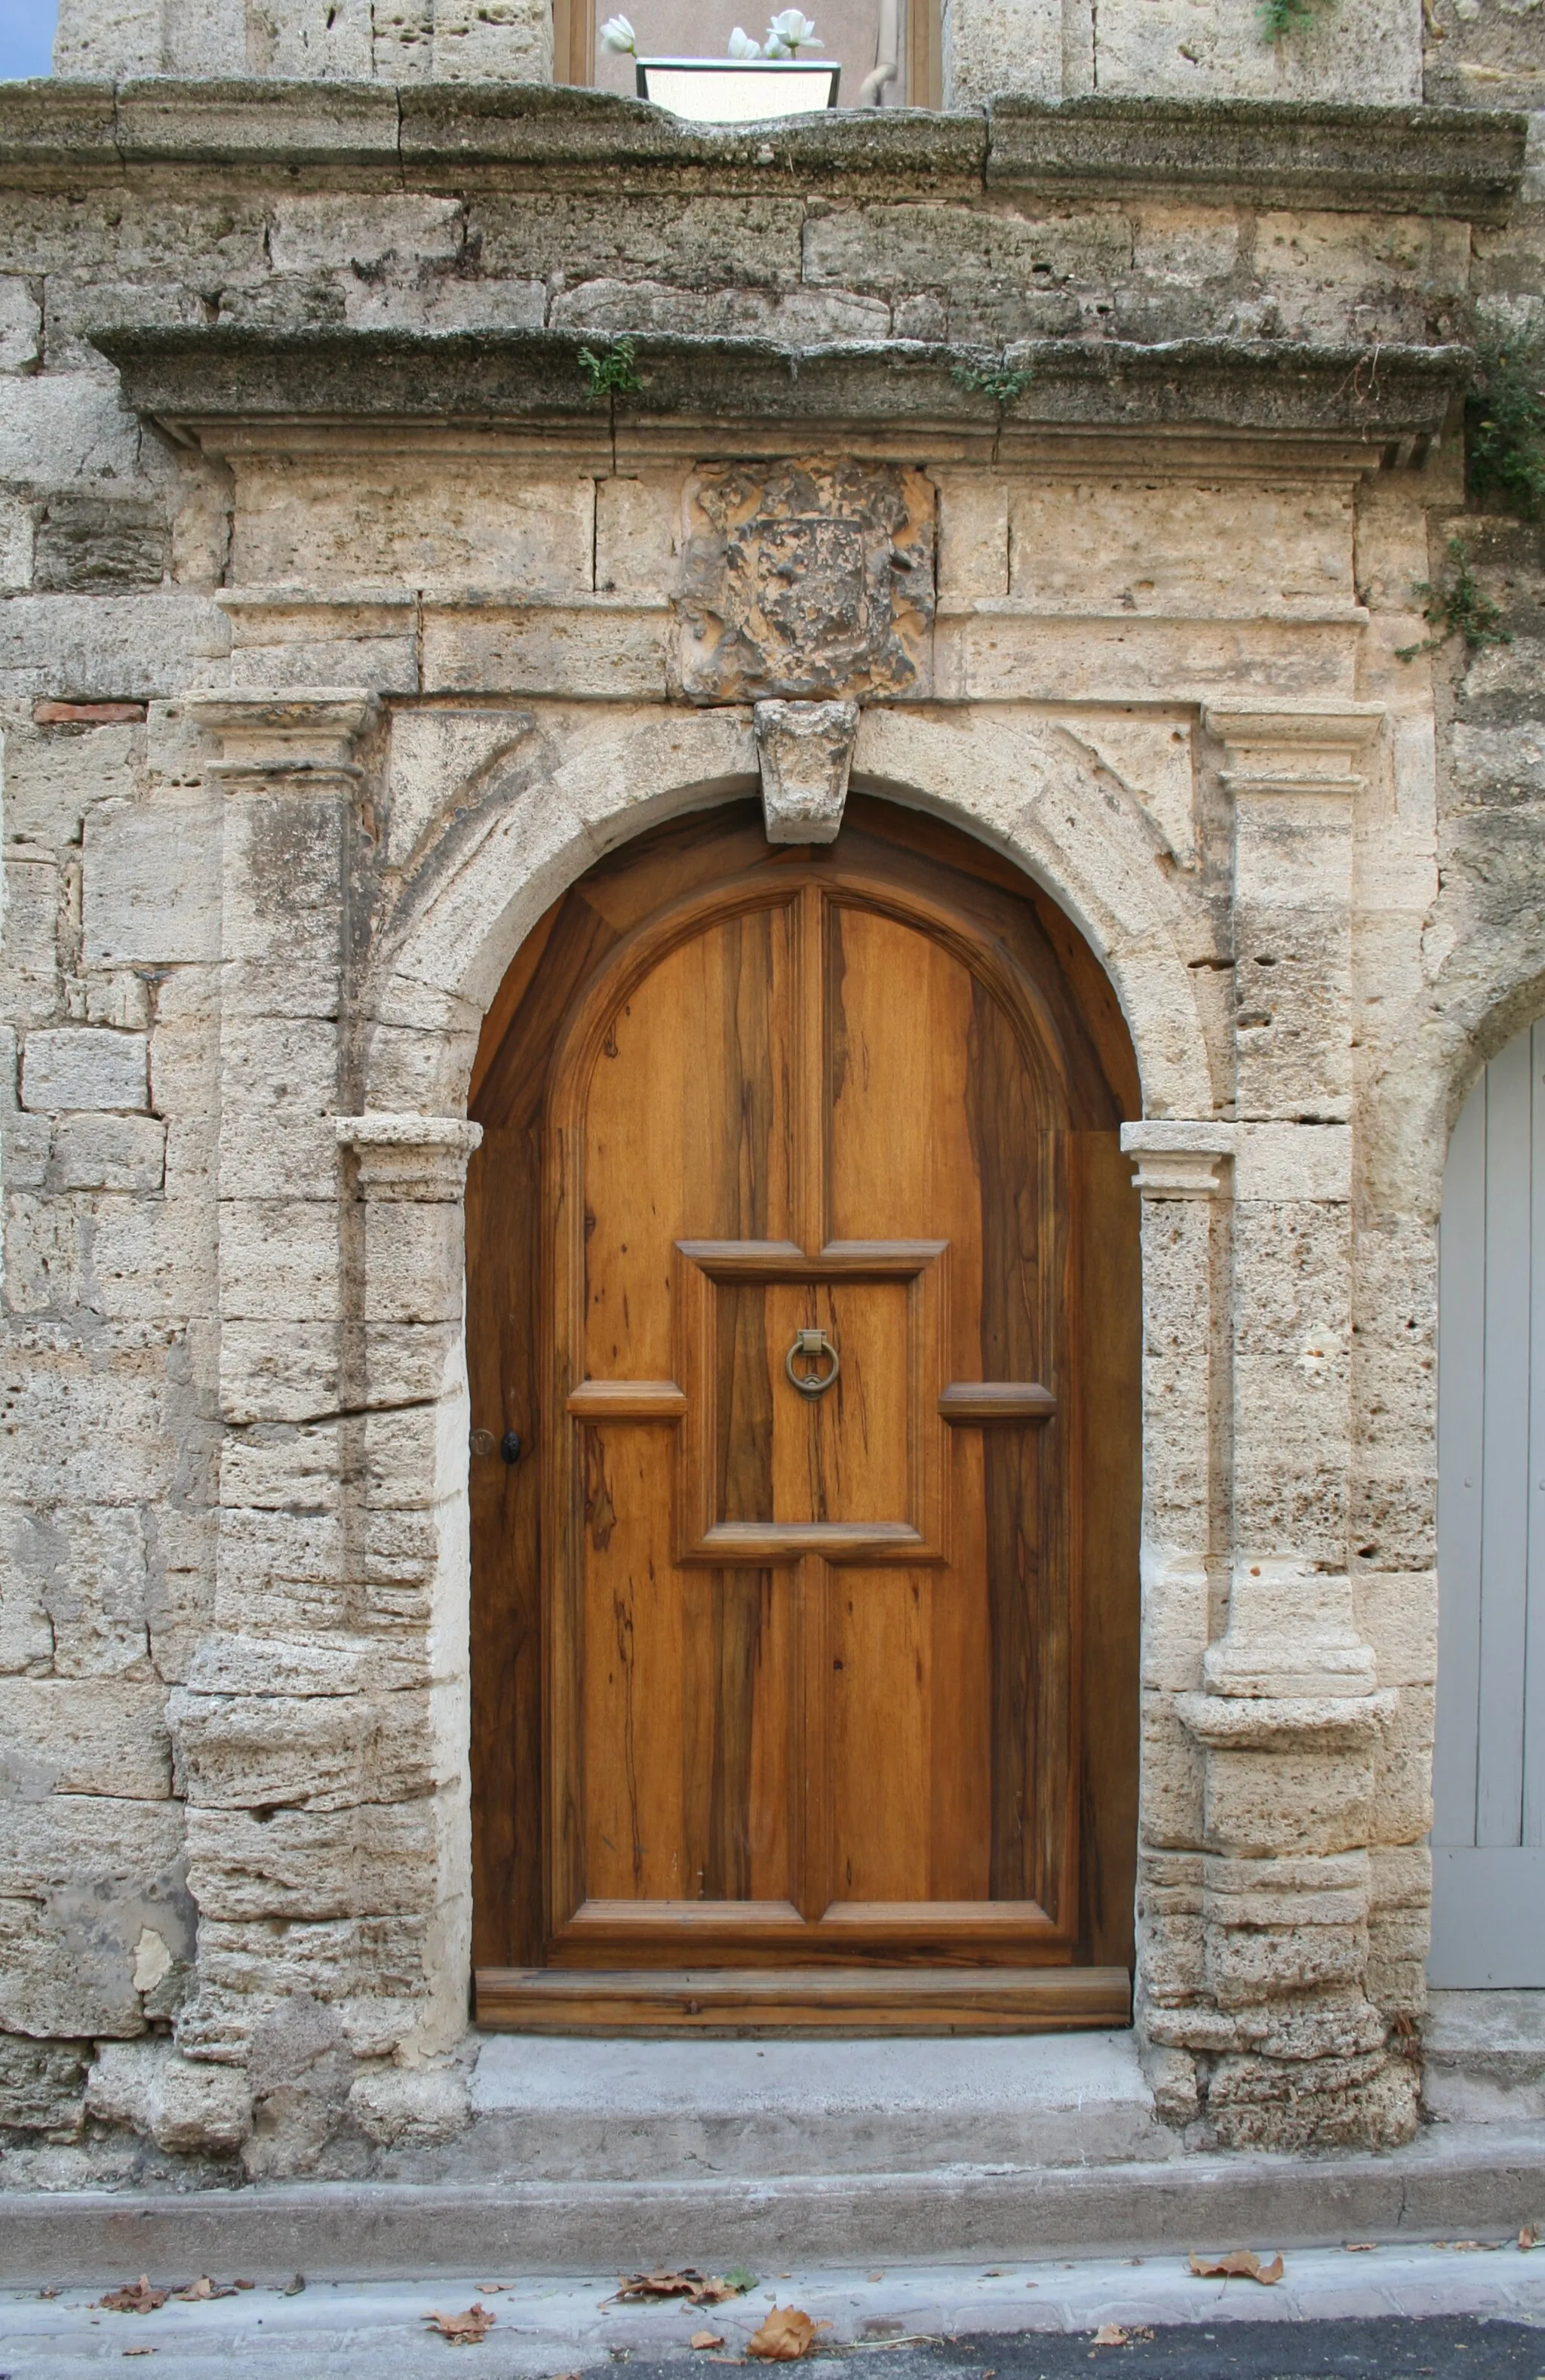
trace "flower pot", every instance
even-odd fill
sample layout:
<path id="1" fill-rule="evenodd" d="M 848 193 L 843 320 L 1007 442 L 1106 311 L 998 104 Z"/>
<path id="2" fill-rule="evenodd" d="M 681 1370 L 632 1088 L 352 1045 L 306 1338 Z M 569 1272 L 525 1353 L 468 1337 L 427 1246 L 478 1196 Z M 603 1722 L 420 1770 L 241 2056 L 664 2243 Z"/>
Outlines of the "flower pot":
<path id="1" fill-rule="evenodd" d="M 788 117 L 837 106 L 841 66 L 830 61 L 801 58 L 773 61 L 641 56 L 636 59 L 636 94 L 691 122 L 738 124 Z"/>

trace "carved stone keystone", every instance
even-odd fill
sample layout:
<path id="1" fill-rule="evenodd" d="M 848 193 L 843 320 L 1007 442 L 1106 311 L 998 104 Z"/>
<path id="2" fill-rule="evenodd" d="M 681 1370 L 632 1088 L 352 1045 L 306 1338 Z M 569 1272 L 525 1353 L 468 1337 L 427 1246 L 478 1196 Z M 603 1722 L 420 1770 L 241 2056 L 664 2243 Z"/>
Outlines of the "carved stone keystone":
<path id="1" fill-rule="evenodd" d="M 766 834 L 772 844 L 826 844 L 835 841 L 841 825 L 859 719 L 859 706 L 852 700 L 802 702 L 766 699 L 755 704 L 754 713 Z"/>

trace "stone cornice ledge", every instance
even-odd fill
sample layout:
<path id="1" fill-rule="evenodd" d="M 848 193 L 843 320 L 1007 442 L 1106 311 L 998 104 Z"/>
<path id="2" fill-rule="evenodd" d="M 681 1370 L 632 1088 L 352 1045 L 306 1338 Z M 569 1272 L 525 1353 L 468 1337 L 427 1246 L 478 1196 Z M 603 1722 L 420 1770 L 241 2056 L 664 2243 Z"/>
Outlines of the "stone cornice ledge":
<path id="1" fill-rule="evenodd" d="M 621 168 L 652 185 L 766 189 L 799 186 L 1105 192 L 1140 188 L 1282 204 L 1501 220 L 1522 176 L 1527 118 L 1503 111 L 1216 100 L 1080 98 L 1056 103 L 1005 95 L 980 111 L 848 110 L 748 129 L 692 127 L 644 103 L 594 91 L 531 84 L 392 84 L 152 78 L 118 83 L 45 79 L 0 86 L 0 170 L 176 164 L 291 169 L 305 164 L 384 167 L 395 173 L 494 167 L 505 176 L 539 176 L 545 187 L 604 183 Z"/>
<path id="2" fill-rule="evenodd" d="M 1068 338 L 1020 343 L 1007 351 L 1007 365 L 1032 374 L 1024 392 L 1004 409 L 955 375 L 980 356 L 960 347 L 904 341 L 843 343 L 795 349 L 759 340 L 639 334 L 635 345 L 640 390 L 618 402 L 618 427 L 791 421 L 804 438 L 817 420 L 917 425 L 1010 435 L 1016 430 L 1205 426 L 1265 434 L 1331 434 L 1370 441 L 1435 434 L 1474 360 L 1464 346 L 1342 346 L 1278 341 L 1197 340 L 1153 345 Z M 606 407 L 585 404 L 579 351 L 595 334 L 500 331 L 430 333 L 116 327 L 96 333 L 93 343 L 119 368 L 130 407 L 177 433 L 221 422 L 315 421 L 537 424 L 606 434 Z"/>

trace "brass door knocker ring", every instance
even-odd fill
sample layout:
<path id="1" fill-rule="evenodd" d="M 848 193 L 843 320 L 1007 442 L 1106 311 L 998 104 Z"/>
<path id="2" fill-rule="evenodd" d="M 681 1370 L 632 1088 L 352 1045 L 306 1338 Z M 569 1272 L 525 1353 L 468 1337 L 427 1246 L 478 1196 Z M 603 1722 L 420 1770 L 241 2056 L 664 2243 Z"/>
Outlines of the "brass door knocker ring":
<path id="1" fill-rule="evenodd" d="M 823 1394 L 837 1379 L 840 1366 L 838 1350 L 824 1331 L 818 1329 L 799 1330 L 786 1357 L 786 1372 L 791 1385 L 805 1398 L 814 1399 Z M 797 1372 L 796 1358 L 818 1363 L 829 1358 L 829 1370 L 815 1374 Z"/>

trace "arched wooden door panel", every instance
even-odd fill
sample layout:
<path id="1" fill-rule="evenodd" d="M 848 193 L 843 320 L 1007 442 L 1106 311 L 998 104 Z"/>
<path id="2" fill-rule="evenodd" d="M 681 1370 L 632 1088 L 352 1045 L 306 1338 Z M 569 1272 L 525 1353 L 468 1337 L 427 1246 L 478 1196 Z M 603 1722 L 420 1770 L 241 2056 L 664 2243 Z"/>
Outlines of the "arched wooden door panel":
<path id="1" fill-rule="evenodd" d="M 1138 1432 L 1136 1206 L 1116 1131 L 1136 1104 L 1129 1048 L 1105 981 L 1060 913 L 964 837 L 860 800 L 828 850 L 769 850 L 749 808 L 676 825 L 595 870 L 543 921 L 489 1014 L 473 1100 L 487 1135 L 468 1185 L 469 1346 L 475 1423 L 524 1440 L 518 1465 L 474 1462 L 474 1760 L 479 2013 L 523 2022 L 725 2021 L 811 2022 L 1108 2022 L 1126 1998 L 1135 1840 Z"/>

